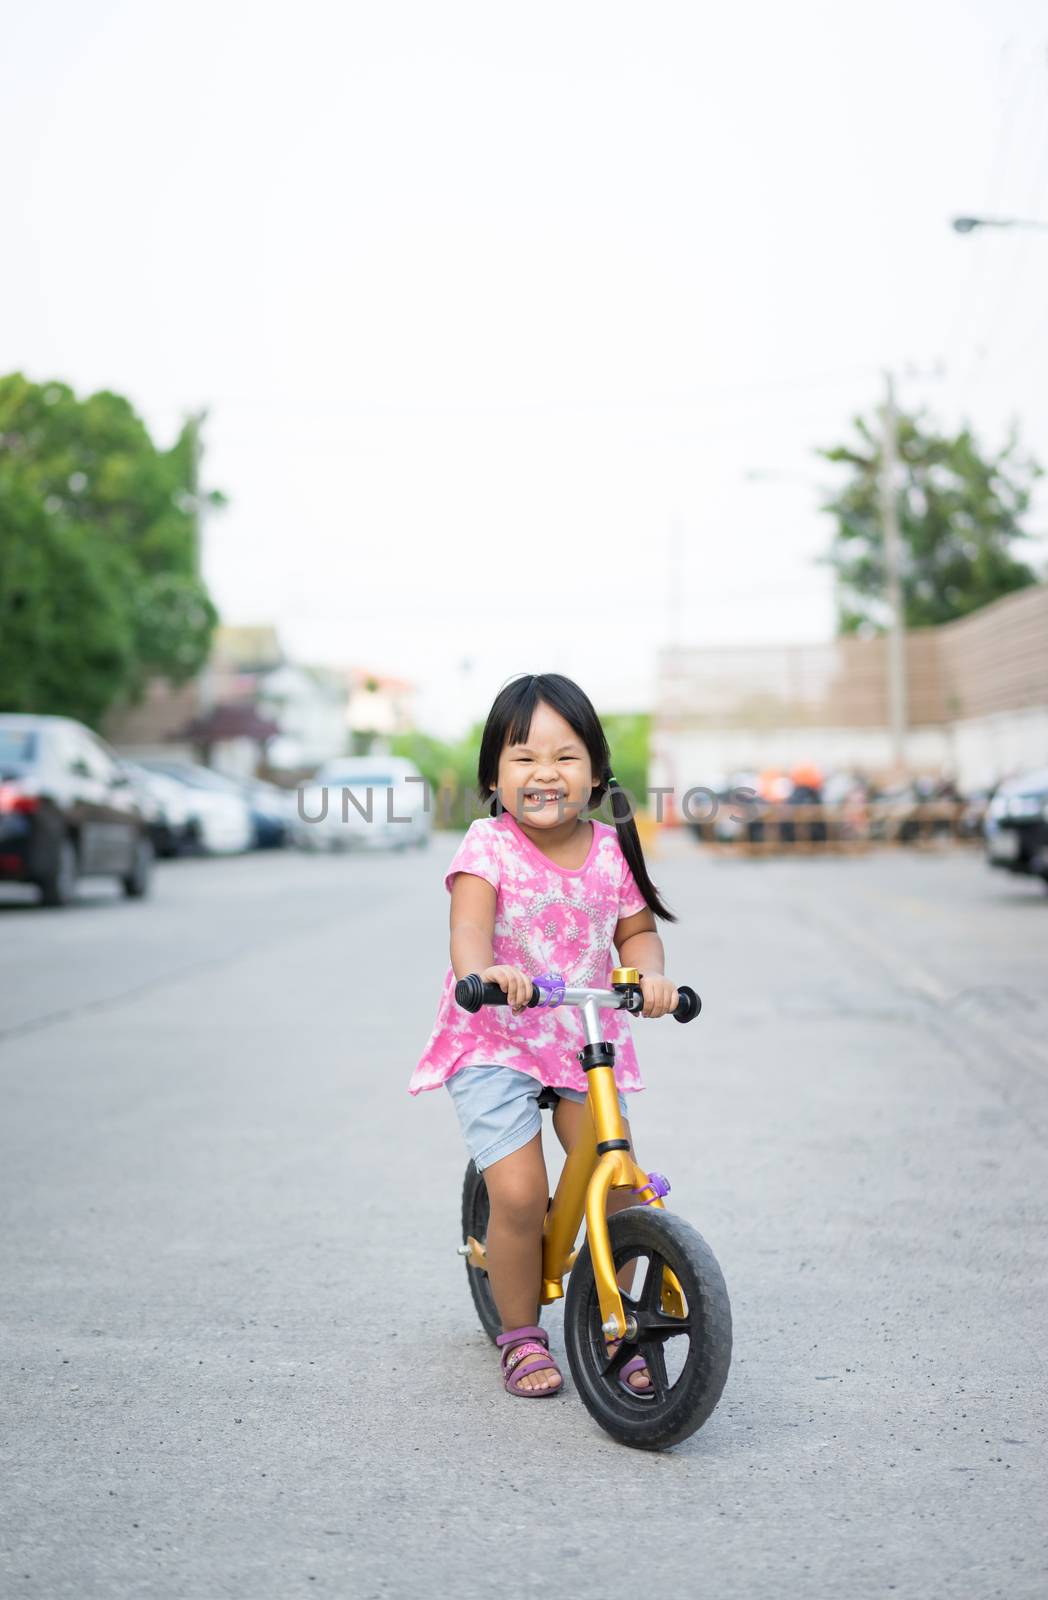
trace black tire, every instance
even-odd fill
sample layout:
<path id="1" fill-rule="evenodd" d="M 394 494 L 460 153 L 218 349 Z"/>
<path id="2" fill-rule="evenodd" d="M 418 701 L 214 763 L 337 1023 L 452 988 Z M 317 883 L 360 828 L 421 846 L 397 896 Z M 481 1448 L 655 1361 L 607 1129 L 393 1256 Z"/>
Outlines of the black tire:
<path id="1" fill-rule="evenodd" d="M 53 862 L 49 870 L 38 881 L 42 904 L 48 906 L 62 906 L 70 904 L 76 897 L 79 865 L 75 843 L 70 836 L 64 835 L 59 841 Z"/>
<path id="2" fill-rule="evenodd" d="M 489 1200 L 484 1178 L 471 1159 L 467 1167 L 462 1194 L 462 1239 L 464 1244 L 470 1235 L 480 1243 L 486 1242 L 489 1213 Z M 493 1342 L 503 1329 L 487 1273 L 471 1266 L 467 1260 L 465 1264 L 469 1287 L 480 1322 L 485 1332 Z M 535 1325 L 539 1323 L 539 1311 L 536 1310 Z"/>
<path id="3" fill-rule="evenodd" d="M 154 853 L 150 839 L 143 833 L 136 842 L 135 853 L 131 871 L 121 879 L 125 895 L 130 898 L 140 898 L 145 896 L 149 891 Z"/>
<path id="4" fill-rule="evenodd" d="M 152 831 L 152 840 L 155 857 L 159 859 L 171 859 L 179 855 L 179 842 L 173 830 L 165 825 Z"/>
<path id="5" fill-rule="evenodd" d="M 633 1259 L 644 1259 L 644 1279 L 635 1296 L 623 1294 L 624 1308 L 641 1323 L 637 1340 L 623 1339 L 609 1364 L 588 1243 L 583 1246 L 568 1282 L 564 1319 L 566 1347 L 573 1379 L 586 1408 L 601 1427 L 621 1444 L 642 1449 L 662 1449 L 683 1441 L 709 1418 L 720 1399 L 730 1368 L 732 1338 L 730 1303 L 722 1274 L 710 1247 L 693 1227 L 675 1214 L 638 1205 L 609 1217 L 609 1232 L 616 1271 Z M 662 1267 L 668 1264 L 683 1289 L 687 1313 L 683 1319 L 668 1316 L 661 1308 Z M 645 1356 L 652 1382 L 648 1391 L 627 1394 L 618 1376 L 619 1369 L 636 1354 Z"/>

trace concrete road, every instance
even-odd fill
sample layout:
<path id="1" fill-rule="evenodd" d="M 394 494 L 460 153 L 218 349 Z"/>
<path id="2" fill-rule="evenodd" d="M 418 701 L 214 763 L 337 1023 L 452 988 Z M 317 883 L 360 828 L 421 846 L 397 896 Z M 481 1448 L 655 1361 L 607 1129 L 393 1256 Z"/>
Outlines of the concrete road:
<path id="1" fill-rule="evenodd" d="M 0 1590 L 5 1597 L 192 1597 L 604 1595 L 622 1590 L 740 1597 L 1043 1596 L 1046 1591 L 1045 1363 L 1048 898 L 1041 887 L 996 877 L 975 856 L 755 862 L 705 861 L 681 838 L 651 868 L 682 922 L 666 931 L 670 974 L 701 989 L 706 1009 L 696 1024 L 635 1023 L 648 1087 L 632 1114 L 640 1158 L 671 1175 L 674 1207 L 697 1224 L 719 1254 L 734 1304 L 736 1355 L 722 1403 L 705 1428 L 672 1453 L 629 1453 L 600 1433 L 572 1392 L 533 1406 L 503 1395 L 493 1352 L 475 1324 L 456 1245 L 463 1149 L 445 1094 L 409 1099 L 404 1085 L 430 1029 L 447 954 L 443 870 L 455 842 L 441 837 L 426 856 L 340 860 L 284 855 L 165 866 L 150 904 L 126 904 L 103 888 L 66 913 L 0 908 L 0 1292 L 2 1299 Z"/>

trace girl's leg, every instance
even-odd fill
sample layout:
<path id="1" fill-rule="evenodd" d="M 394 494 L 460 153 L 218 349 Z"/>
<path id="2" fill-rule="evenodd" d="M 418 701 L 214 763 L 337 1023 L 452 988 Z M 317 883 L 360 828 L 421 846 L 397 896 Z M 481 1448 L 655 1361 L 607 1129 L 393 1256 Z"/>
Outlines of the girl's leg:
<path id="1" fill-rule="evenodd" d="M 541 1144 L 541 1134 L 537 1134 L 525 1145 L 487 1166 L 483 1173 L 490 1205 L 486 1244 L 489 1281 L 504 1330 L 533 1325 L 537 1322 L 541 1277 L 542 1234 L 548 1199 L 548 1179 Z M 561 1376 L 552 1367 L 535 1370 L 519 1379 L 521 1388 L 551 1389 L 560 1386 Z"/>

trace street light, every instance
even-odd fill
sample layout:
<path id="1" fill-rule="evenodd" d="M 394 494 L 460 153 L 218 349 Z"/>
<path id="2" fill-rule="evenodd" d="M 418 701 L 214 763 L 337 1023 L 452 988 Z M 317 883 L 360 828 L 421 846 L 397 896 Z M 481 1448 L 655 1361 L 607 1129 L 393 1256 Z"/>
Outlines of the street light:
<path id="1" fill-rule="evenodd" d="M 1048 221 L 1007 218 L 990 218 L 966 216 L 961 216 L 952 219 L 951 227 L 959 234 L 968 234 L 981 227 L 1010 228 L 1048 229 Z"/>

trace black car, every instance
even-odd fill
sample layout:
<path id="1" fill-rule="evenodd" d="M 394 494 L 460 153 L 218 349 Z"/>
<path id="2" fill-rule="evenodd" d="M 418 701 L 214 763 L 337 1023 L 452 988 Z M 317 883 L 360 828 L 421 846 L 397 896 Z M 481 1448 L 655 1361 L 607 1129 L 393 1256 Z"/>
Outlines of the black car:
<path id="1" fill-rule="evenodd" d="M 988 859 L 992 865 L 1014 873 L 1041 876 L 1048 884 L 1048 769 L 1041 770 L 1008 780 L 999 786 L 988 806 L 984 828 Z"/>
<path id="2" fill-rule="evenodd" d="M 110 876 L 118 878 L 128 896 L 139 897 L 147 893 L 153 856 L 146 819 L 133 784 L 117 758 L 85 725 L 65 717 L 0 714 L 0 880 L 37 885 L 45 905 L 62 905 L 74 898 L 79 877 Z"/>

